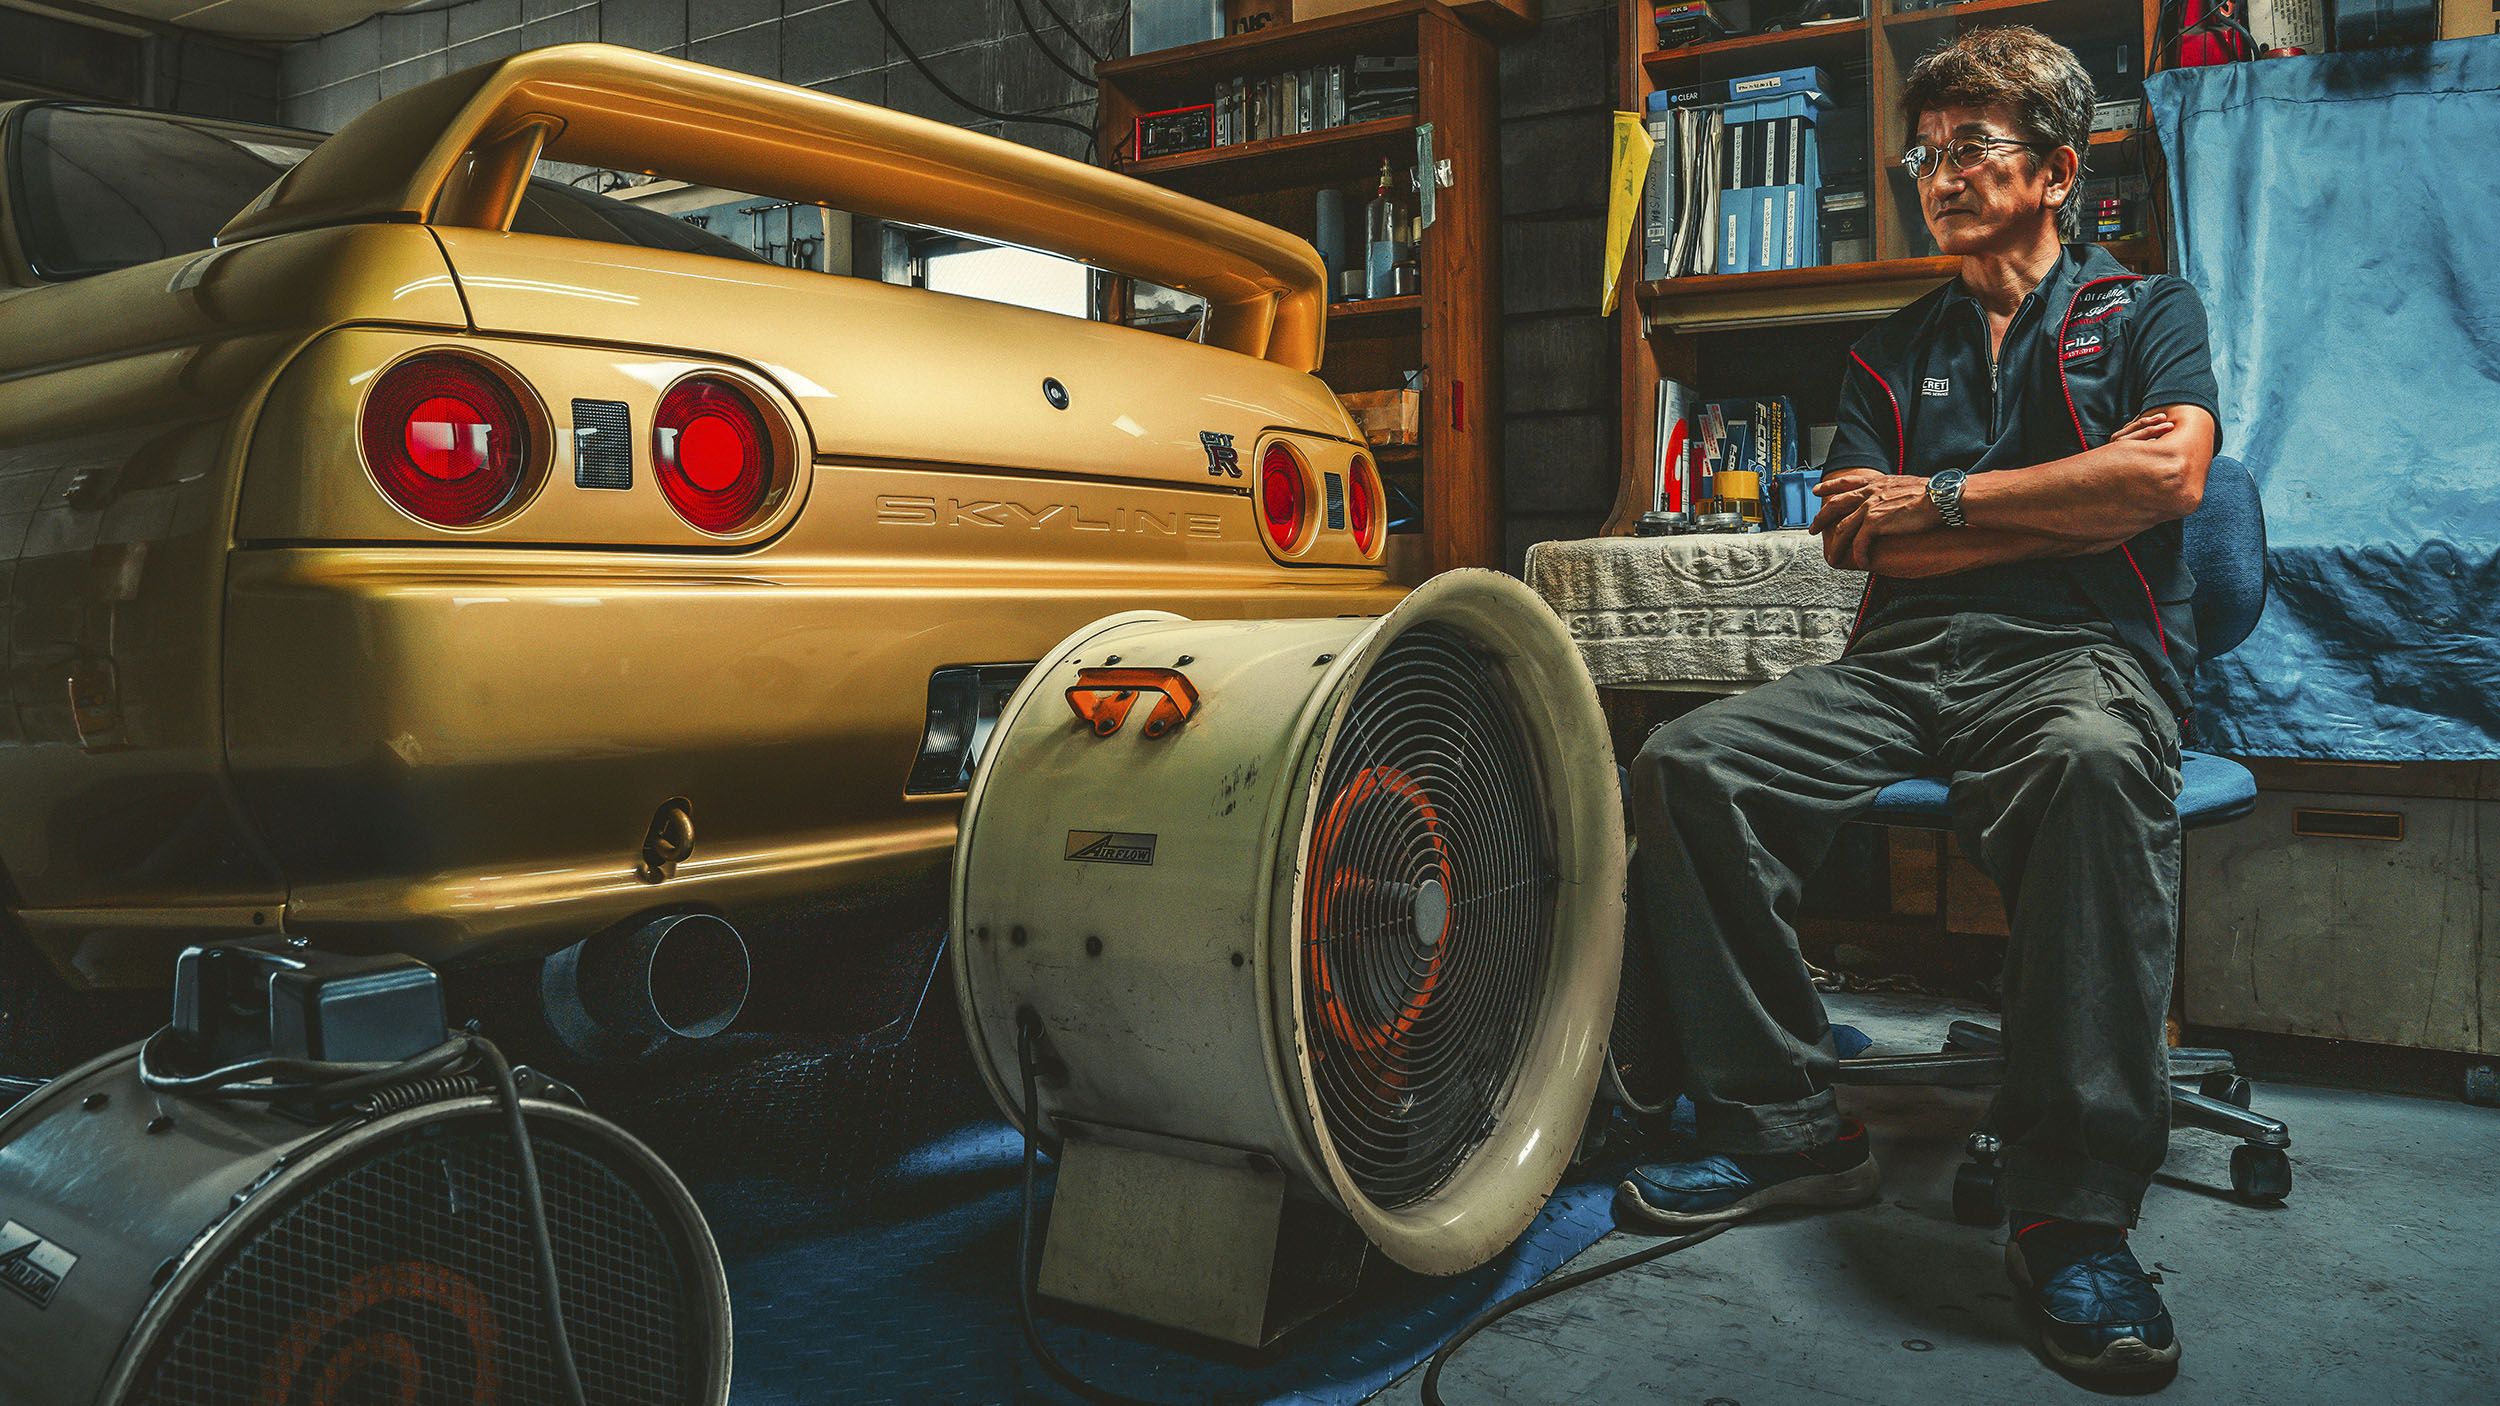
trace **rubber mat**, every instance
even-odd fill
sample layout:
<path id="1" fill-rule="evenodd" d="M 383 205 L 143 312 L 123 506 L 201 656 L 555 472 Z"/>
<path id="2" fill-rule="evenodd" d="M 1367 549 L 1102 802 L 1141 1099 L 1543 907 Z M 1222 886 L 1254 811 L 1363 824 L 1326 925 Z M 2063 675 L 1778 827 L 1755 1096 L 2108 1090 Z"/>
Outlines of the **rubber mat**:
<path id="1" fill-rule="evenodd" d="M 840 1402 L 1072 1402 L 1029 1357 L 1015 1320 L 1021 1143 L 980 1090 L 952 1011 L 928 1008 L 893 1042 L 755 1038 L 707 1051 L 705 1063 L 606 1091 L 594 1103 L 652 1143 L 693 1186 L 726 1260 L 737 1330 L 732 1401 L 743 1406 Z M 1610 1231 L 1616 1167 L 1589 1167 L 1566 1180 L 1517 1246 L 1477 1272 L 1445 1279 L 1412 1275 L 1374 1254 L 1352 1299 L 1259 1356 L 1215 1356 L 1043 1316 L 1043 1332 L 1062 1362 L 1098 1387 L 1170 1403 L 1356 1403 L 1373 1394 L 1423 1359 L 1479 1309 L 1549 1273 Z M 1690 1104 L 1680 1105 L 1676 1126 L 1647 1136 L 1669 1156 L 1689 1132 Z M 1864 1043 L 1854 1030 L 1842 1032 L 1843 1048 Z"/>

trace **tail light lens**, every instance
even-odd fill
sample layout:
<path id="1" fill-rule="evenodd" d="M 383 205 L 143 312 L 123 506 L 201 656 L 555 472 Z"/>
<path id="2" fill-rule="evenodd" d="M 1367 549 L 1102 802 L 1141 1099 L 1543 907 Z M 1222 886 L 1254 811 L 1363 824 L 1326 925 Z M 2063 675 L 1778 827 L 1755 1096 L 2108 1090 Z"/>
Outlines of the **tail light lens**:
<path id="1" fill-rule="evenodd" d="M 1280 442 L 1267 448 L 1262 461 L 1260 493 L 1264 526 L 1276 549 L 1289 552 L 1301 537 L 1308 498 L 1302 468 L 1290 449 Z"/>
<path id="2" fill-rule="evenodd" d="M 501 374 L 466 356 L 433 352 L 405 359 L 383 374 L 366 400 L 360 428 L 365 460 L 378 486 L 393 503 L 424 522 L 443 527 L 470 527 L 493 518 L 513 503 L 529 476 L 531 453 L 529 422 L 516 394 Z"/>
<path id="3" fill-rule="evenodd" d="M 664 395 L 655 418 L 653 464 L 662 490 L 676 512 L 691 525 L 708 533 L 730 535 L 752 524 L 763 512 L 775 484 L 775 445 L 764 414 L 747 392 L 722 377 L 698 377 L 679 382 Z"/>
<path id="4" fill-rule="evenodd" d="M 1357 455 L 1351 466 L 1348 478 L 1347 523 L 1359 550 L 1369 556 L 1379 540 L 1379 527 L 1383 515 L 1378 479 L 1369 458 Z"/>

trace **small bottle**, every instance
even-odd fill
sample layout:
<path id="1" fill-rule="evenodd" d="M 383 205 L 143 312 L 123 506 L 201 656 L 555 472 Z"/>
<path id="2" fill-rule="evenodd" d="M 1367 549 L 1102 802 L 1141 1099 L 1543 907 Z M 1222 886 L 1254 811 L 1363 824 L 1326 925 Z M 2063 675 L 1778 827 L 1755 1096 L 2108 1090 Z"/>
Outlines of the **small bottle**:
<path id="1" fill-rule="evenodd" d="M 1390 297 L 1399 243 L 1400 222 L 1397 208 L 1391 197 L 1392 170 L 1390 161 L 1384 158 L 1375 196 L 1365 209 L 1366 235 L 1365 294 L 1367 298 Z"/>

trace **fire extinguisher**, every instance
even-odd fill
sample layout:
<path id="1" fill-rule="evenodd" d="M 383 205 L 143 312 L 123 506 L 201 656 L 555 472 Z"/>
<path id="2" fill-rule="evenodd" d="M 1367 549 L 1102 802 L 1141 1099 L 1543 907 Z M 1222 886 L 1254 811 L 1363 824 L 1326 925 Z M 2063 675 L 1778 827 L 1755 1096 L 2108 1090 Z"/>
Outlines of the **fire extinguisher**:
<path id="1" fill-rule="evenodd" d="M 2246 0 L 2165 0 L 2157 25 L 2155 54 L 2165 69 L 2251 61 L 2257 56 L 2256 46 L 2241 13 Z"/>

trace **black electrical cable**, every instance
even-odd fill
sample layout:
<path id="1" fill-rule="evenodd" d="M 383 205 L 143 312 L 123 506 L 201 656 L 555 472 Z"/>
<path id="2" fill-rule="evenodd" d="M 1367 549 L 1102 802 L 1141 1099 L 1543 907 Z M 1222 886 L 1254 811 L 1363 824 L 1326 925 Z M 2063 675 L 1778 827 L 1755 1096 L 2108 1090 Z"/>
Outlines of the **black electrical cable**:
<path id="1" fill-rule="evenodd" d="M 264 1101 L 300 1097 L 345 1100 L 476 1063 L 484 1063 L 498 1088 L 512 1134 L 535 1251 L 537 1281 L 544 1307 L 552 1355 L 570 1406 L 586 1406 L 586 1397 L 562 1313 L 560 1284 L 543 1190 L 512 1067 L 492 1042 L 470 1030 L 455 1033 L 441 1044 L 401 1061 L 332 1062 L 270 1057 L 245 1060 L 196 1074 L 169 1074 L 158 1063 L 159 1043 L 174 1034 L 170 1026 L 149 1035 L 138 1051 L 137 1074 L 145 1087 L 182 1096 L 214 1099 Z"/>
<path id="2" fill-rule="evenodd" d="M 1532 1286 L 1491 1306 L 1461 1327 L 1431 1358 L 1421 1384 L 1420 1394 L 1425 1406 L 1447 1406 L 1437 1389 L 1440 1375 L 1455 1352 L 1481 1330 L 1515 1310 L 1589 1282 L 1655 1260 L 1706 1241 L 1732 1228 L 1736 1222 L 1724 1221 L 1693 1234 L 1677 1238 L 1628 1254 L 1594 1267 Z"/>
<path id="3" fill-rule="evenodd" d="M 1084 135 L 1090 143 L 1096 136 L 1090 127 L 1074 120 L 1041 114 L 1016 114 L 991 109 L 967 99 L 940 80 L 925 62 L 902 36 L 885 9 L 883 0 L 866 0 L 871 12 L 892 41 L 916 70 L 945 97 L 977 115 L 1002 121 L 1060 126 Z"/>
<path id="4" fill-rule="evenodd" d="M 1037 50 L 1051 63 L 1072 79 L 1091 89 L 1099 89 L 1097 80 L 1070 64 L 1048 45 L 1032 18 L 1024 0 L 1013 0 L 1021 23 Z"/>
<path id="5" fill-rule="evenodd" d="M 1038 1094 L 1034 1040 L 1038 1019 L 1029 1008 L 1019 1012 L 1017 1047 L 1023 1089 L 1022 1116 L 1023 1143 L 1022 1200 L 1018 1249 L 1018 1303 L 1019 1325 L 1031 1355 L 1053 1380 L 1086 1401 L 1103 1406 L 1161 1406 L 1149 1400 L 1120 1394 L 1090 1384 L 1056 1359 L 1042 1339 L 1033 1309 L 1036 1280 L 1032 1261 L 1036 1198 Z"/>
<path id="6" fill-rule="evenodd" d="M 1042 7 L 1059 26 L 1068 33 L 1080 49 L 1097 65 L 1105 61 L 1103 53 L 1090 43 L 1079 29 L 1059 10 L 1052 0 L 1040 0 Z M 1123 5 L 1123 17 L 1129 8 Z"/>

